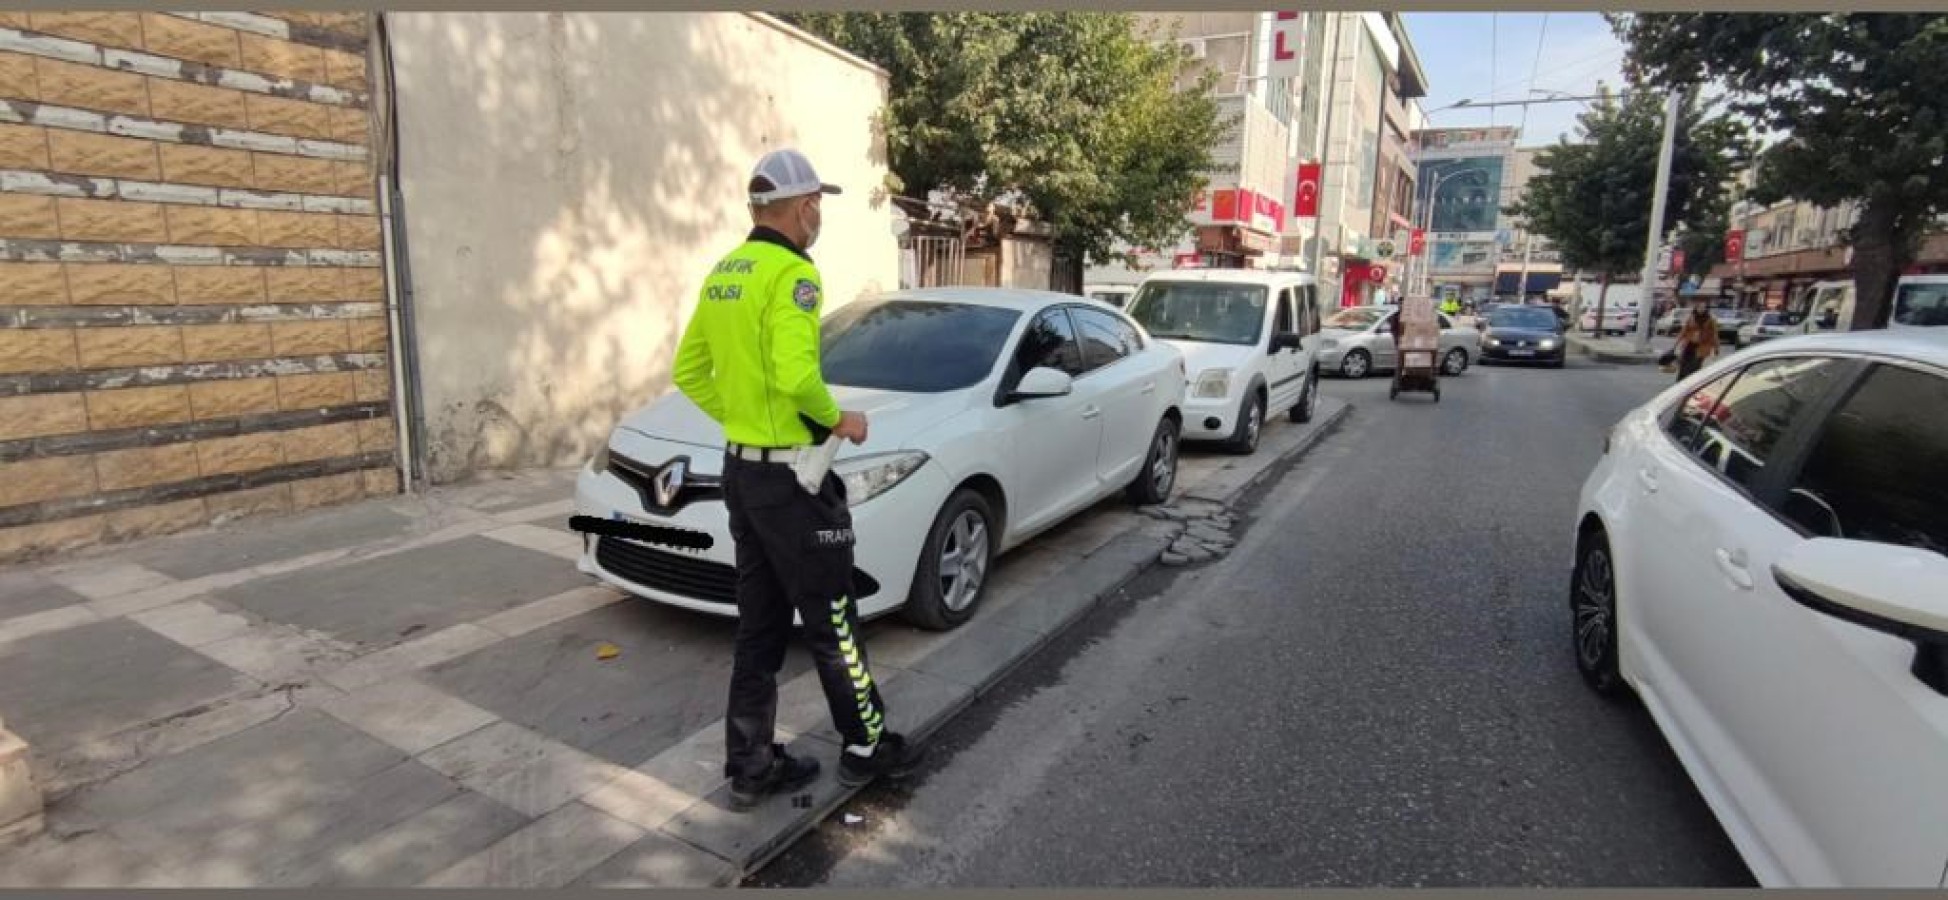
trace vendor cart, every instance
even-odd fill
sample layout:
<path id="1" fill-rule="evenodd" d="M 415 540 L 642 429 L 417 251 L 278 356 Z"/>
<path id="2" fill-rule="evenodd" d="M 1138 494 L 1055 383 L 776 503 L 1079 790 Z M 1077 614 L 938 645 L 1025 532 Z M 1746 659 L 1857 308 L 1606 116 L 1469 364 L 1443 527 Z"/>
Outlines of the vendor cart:
<path id="1" fill-rule="evenodd" d="M 1440 400 L 1439 344 L 1440 332 L 1431 297 L 1409 297 L 1402 300 L 1399 312 L 1399 328 L 1397 332 L 1396 363 L 1388 397 L 1395 400 L 1402 391 L 1431 393 L 1436 403 Z"/>

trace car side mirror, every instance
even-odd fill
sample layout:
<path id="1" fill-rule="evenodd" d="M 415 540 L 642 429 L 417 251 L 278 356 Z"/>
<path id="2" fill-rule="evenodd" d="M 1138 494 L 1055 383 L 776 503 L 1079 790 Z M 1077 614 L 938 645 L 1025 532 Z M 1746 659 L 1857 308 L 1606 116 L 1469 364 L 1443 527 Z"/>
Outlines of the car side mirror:
<path id="1" fill-rule="evenodd" d="M 1938 587 L 1948 582 L 1948 556 L 1918 548 L 1873 542 L 1821 537 L 1804 541 L 1787 551 L 1771 568 L 1776 583 L 1791 599 L 1815 611 L 1915 643 L 1917 651 L 1909 672 L 1940 694 L 1948 695 L 1948 599 Z"/>
<path id="2" fill-rule="evenodd" d="M 1009 396 L 1011 401 L 1064 396 L 1072 392 L 1073 378 L 1066 373 L 1050 367 L 1038 367 L 1027 372 Z"/>
<path id="3" fill-rule="evenodd" d="M 1284 350 L 1298 350 L 1303 348 L 1302 335 L 1296 332 L 1274 334 L 1271 339 L 1269 349 L 1270 353 L 1275 354 Z"/>

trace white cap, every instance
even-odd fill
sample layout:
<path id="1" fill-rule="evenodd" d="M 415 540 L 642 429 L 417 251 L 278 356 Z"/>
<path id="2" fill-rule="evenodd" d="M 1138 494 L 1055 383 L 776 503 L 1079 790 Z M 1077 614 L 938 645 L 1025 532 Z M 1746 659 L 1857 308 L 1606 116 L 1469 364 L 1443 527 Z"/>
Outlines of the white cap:
<path id="1" fill-rule="evenodd" d="M 766 154 L 758 163 L 753 172 L 753 178 L 764 178 L 774 186 L 772 190 L 751 193 L 750 198 L 755 205 L 817 193 L 840 194 L 842 189 L 821 181 L 808 159 L 796 149 L 785 148 Z"/>

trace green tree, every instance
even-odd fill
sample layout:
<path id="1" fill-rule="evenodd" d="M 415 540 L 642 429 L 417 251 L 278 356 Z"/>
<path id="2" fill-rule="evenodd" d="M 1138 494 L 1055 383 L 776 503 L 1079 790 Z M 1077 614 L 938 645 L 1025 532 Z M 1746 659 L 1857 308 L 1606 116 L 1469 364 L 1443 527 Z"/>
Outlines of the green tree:
<path id="1" fill-rule="evenodd" d="M 1928 225 L 1948 207 L 1948 179 L 1940 175 L 1948 149 L 1948 16 L 1937 14 L 1851 14 L 1662 13 L 1611 15 L 1613 30 L 1630 46 L 1630 66 L 1645 79 L 1664 86 L 1717 82 L 1729 92 L 1733 109 L 1784 139 L 1763 153 L 1751 199 L 1763 203 L 1792 198 L 1830 208 L 1857 202 L 1860 216 L 1846 237 L 1852 245 L 1857 304 L 1852 328 L 1885 327 L 1891 312 L 1891 296 L 1900 272 L 1913 262 Z"/>
<path id="2" fill-rule="evenodd" d="M 1665 118 L 1663 97 L 1638 89 L 1620 101 L 1601 100 L 1580 116 L 1576 142 L 1566 138 L 1536 154 L 1537 174 L 1528 182 L 1523 198 L 1506 211 L 1527 221 L 1529 229 L 1550 239 L 1568 268 L 1597 275 L 1601 284 L 1597 314 L 1600 333 L 1609 284 L 1617 277 L 1642 270 Z M 1715 229 L 1721 236 L 1729 204 L 1728 185 L 1751 149 L 1742 123 L 1717 113 L 1713 106 L 1688 98 L 1680 108 L 1662 231 L 1686 249 L 1686 270 L 1695 272 L 1710 268 L 1709 255 L 1699 244 Z"/>
<path id="3" fill-rule="evenodd" d="M 891 76 L 885 129 L 894 189 L 923 196 L 936 188 L 949 191 L 974 206 L 1016 191 L 1052 226 L 1058 247 L 1100 263 L 1119 257 L 1118 246 L 1165 246 L 1190 230 L 1185 214 L 1212 164 L 1210 152 L 1235 123 L 1223 121 L 1209 91 L 1214 75 L 1184 79 L 1191 61 L 1155 34 L 1139 33 L 1130 14 L 1107 12 L 984 13 L 847 12 L 785 14 L 781 17 L 887 69 Z"/>

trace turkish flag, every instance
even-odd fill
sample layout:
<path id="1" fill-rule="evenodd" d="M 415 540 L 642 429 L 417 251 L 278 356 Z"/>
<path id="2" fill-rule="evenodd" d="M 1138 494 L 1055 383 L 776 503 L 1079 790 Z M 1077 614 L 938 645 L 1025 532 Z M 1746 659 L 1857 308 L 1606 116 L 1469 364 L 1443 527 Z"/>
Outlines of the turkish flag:
<path id="1" fill-rule="evenodd" d="M 1742 259 L 1745 242 L 1745 232 L 1741 230 L 1731 230 L 1727 235 L 1725 249 L 1725 256 L 1728 261 L 1738 261 Z"/>
<path id="2" fill-rule="evenodd" d="M 1319 198 L 1322 173 L 1322 166 L 1318 163 L 1303 163 L 1298 170 L 1298 181 L 1293 212 L 1295 218 L 1317 218 L 1319 211 Z"/>
<path id="3" fill-rule="evenodd" d="M 1410 236 L 1409 255 L 1414 256 L 1419 256 L 1425 252 L 1425 233 L 1424 229 L 1413 229 Z"/>
<path id="4" fill-rule="evenodd" d="M 1685 256 L 1683 250 L 1679 249 L 1673 251 L 1671 265 L 1671 271 L 1674 273 L 1683 273 L 1685 266 Z"/>
<path id="5" fill-rule="evenodd" d="M 1239 191 L 1230 189 L 1216 192 L 1213 202 L 1213 220 L 1218 223 L 1228 223 L 1238 221 L 1239 215 L 1238 205 Z"/>

